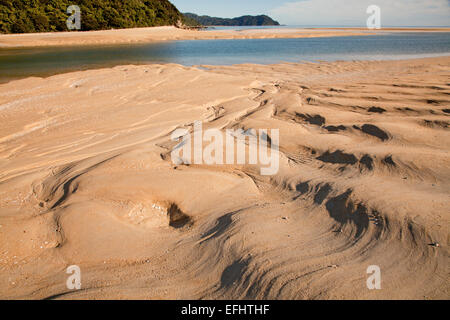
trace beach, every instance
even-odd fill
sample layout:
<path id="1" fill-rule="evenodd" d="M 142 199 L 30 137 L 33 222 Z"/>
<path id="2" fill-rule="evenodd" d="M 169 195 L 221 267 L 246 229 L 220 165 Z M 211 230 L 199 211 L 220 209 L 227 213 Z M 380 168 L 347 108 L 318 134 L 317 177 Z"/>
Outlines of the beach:
<path id="1" fill-rule="evenodd" d="M 330 37 L 353 36 L 376 34 L 380 34 L 384 32 L 448 32 L 450 28 L 410 29 L 397 29 L 369 30 L 362 28 L 318 28 L 314 29 L 298 28 L 280 28 L 258 29 L 236 30 L 215 30 L 203 31 L 183 29 L 170 26 L 164 27 L 136 28 L 114 30 L 92 31 L 82 32 L 33 33 L 25 34 L 0 34 L 0 48 L 40 47 L 57 46 L 109 45 L 118 44 L 146 43 L 166 41 L 185 40 L 241 39 L 262 39 L 285 38 L 307 38 Z"/>
<path id="2" fill-rule="evenodd" d="M 186 67 L 176 64 L 128 65 L 59 74 L 47 78 L 31 77 L 0 84 L 0 299 L 402 299 L 448 299 L 450 292 L 448 276 L 450 233 L 450 130 L 450 57 L 392 61 L 351 61 Z M 273 176 L 262 176 L 259 165 L 243 164 L 212 165 L 202 164 L 174 164 L 169 154 L 177 143 L 171 136 L 176 129 L 192 131 L 195 121 L 200 121 L 205 129 L 279 129 L 279 171 Z M 122 36 L 108 37 L 108 31 L 94 32 L 80 38 L 78 33 L 0 36 L 0 45 L 9 47 L 47 45 L 101 44 L 122 42 L 253 37 L 310 36 L 312 31 L 292 34 L 263 31 L 234 32 L 210 31 L 201 33 L 164 27 L 167 32 L 120 30 Z M 81 290 L 68 290 L 66 269 L 73 264 L 81 267 Z M 367 290 L 368 266 L 380 266 L 383 290 Z M 331 36 L 325 30 L 313 36 Z M 333 36 L 343 35 L 331 30 Z"/>

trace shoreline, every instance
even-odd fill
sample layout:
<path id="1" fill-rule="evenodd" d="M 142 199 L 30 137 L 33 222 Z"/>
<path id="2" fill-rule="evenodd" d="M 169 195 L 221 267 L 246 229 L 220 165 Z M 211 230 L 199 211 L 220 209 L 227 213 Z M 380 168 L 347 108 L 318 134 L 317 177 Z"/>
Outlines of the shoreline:
<path id="1" fill-rule="evenodd" d="M 77 67 L 67 69 L 60 72 L 52 72 L 31 74 L 23 77 L 13 77 L 4 79 L 0 76 L 0 86 L 16 81 L 19 81 L 33 78 L 38 79 L 47 79 L 54 76 L 58 76 L 80 72 L 96 71 L 130 66 L 133 67 L 148 67 L 158 65 L 162 66 L 169 65 L 177 66 L 181 68 L 195 68 L 201 70 L 208 70 L 214 68 L 220 68 L 248 66 L 254 66 L 265 67 L 285 65 L 294 64 L 292 65 L 315 64 L 319 65 L 323 63 L 341 63 L 350 62 L 350 60 L 335 60 L 336 61 L 300 61 L 296 62 L 288 61 L 281 61 L 277 63 L 270 63 L 266 64 L 258 63 L 242 63 L 226 65 L 212 65 L 208 64 L 190 65 L 184 65 L 179 63 L 169 62 L 140 63 L 124 64 L 114 64 L 94 67 L 86 66 L 81 69 Z M 450 53 L 446 55 L 440 55 L 425 57 L 417 57 L 381 60 L 351 60 L 354 62 L 376 62 L 413 61 L 429 59 L 442 59 L 450 57 Z"/>
<path id="2" fill-rule="evenodd" d="M 0 34 L 0 49 L 17 48 L 28 48 L 62 46 L 78 46 L 146 43 L 183 40 L 250 39 L 291 38 L 341 37 L 346 36 L 377 35 L 386 32 L 450 32 L 450 28 L 445 28 L 423 29 L 425 28 L 412 29 L 390 28 L 378 30 L 370 30 L 362 28 L 291 28 L 250 29 L 240 30 L 217 30 L 199 31 L 180 29 L 174 27 L 168 26 L 166 27 L 157 27 L 124 29 L 96 31 L 44 33 L 14 34 Z"/>

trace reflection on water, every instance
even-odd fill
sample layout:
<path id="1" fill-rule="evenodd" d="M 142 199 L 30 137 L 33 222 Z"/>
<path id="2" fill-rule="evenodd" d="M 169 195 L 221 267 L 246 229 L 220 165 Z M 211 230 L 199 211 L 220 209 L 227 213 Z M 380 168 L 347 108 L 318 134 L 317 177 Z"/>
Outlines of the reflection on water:
<path id="1" fill-rule="evenodd" d="M 292 62 L 326 60 L 324 61 L 347 60 L 397 59 L 445 55 L 450 55 L 450 33 L 399 33 L 376 36 L 290 39 L 253 39 L 231 40 L 199 40 L 179 41 L 144 44 L 135 44 L 104 46 L 44 48 L 12 49 L 0 49 L 0 82 L 32 75 L 43 76 L 74 70 L 79 70 L 128 64 L 169 63 L 176 63 L 186 65 L 221 65 L 245 63 L 257 63 L 266 64 L 284 61 Z"/>

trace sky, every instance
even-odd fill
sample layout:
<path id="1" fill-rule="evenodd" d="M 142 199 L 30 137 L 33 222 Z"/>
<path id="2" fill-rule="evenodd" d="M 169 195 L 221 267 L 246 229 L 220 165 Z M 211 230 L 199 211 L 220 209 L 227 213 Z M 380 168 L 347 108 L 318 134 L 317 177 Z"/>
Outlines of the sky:
<path id="1" fill-rule="evenodd" d="M 291 25 L 320 26 L 365 26 L 370 15 L 365 12 L 370 5 L 378 5 L 381 10 L 381 26 L 450 26 L 450 0 L 287 0 L 170 0 L 182 12 L 191 12 L 202 15 L 230 18 L 245 15 L 267 14 L 282 24 Z"/>

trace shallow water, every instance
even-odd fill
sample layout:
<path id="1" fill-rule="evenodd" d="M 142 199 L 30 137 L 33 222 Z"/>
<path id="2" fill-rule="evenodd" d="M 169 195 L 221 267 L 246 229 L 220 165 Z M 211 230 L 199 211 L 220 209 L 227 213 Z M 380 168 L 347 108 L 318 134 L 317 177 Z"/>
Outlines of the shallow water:
<path id="1" fill-rule="evenodd" d="M 31 76 L 43 76 L 75 70 L 79 70 L 127 64 L 176 63 L 188 66 L 197 65 L 225 65 L 245 63 L 271 64 L 286 61 L 291 62 L 323 60 L 327 61 L 344 60 L 383 60 L 428 57 L 450 55 L 450 33 L 444 32 L 431 33 L 397 33 L 381 35 L 319 38 L 282 39 L 203 40 L 174 41 L 158 43 L 76 47 L 56 47 L 36 48 L 0 49 L 0 81 L 4 82 L 9 80 Z"/>

